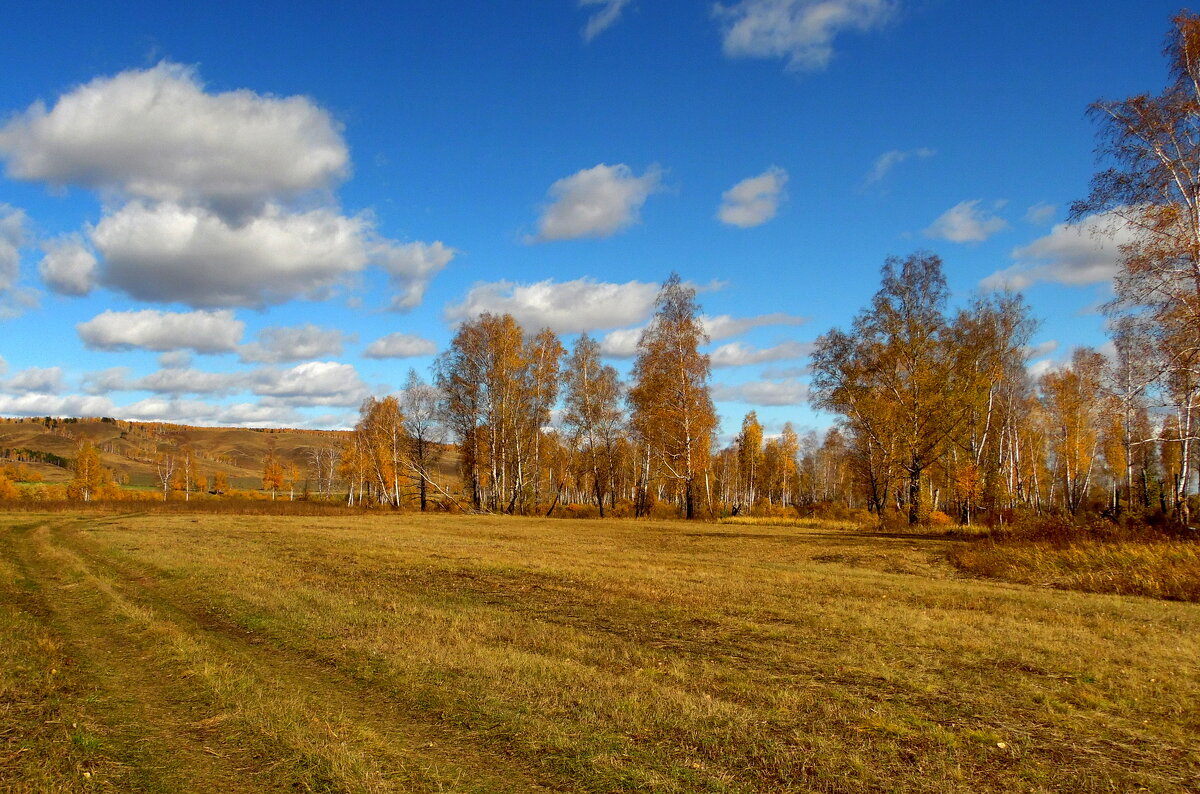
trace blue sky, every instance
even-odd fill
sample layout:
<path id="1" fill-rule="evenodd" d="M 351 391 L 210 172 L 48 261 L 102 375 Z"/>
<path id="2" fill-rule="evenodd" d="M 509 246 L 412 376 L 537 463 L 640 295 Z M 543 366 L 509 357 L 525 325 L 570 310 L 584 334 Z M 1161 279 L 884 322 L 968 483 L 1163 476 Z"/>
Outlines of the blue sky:
<path id="1" fill-rule="evenodd" d="M 519 3 L 442 1 L 365 4 L 344 11 L 309 3 L 210 4 L 80 3 L 69 10 L 22 2 L 6 14 L 7 41 L 0 55 L 0 415 L 89 414 L 196 423 L 338 427 L 352 424 L 360 399 L 399 389 L 410 366 L 424 376 L 461 318 L 479 310 L 510 311 L 530 330 L 549 324 L 570 343 L 582 329 L 599 338 L 622 371 L 661 281 L 673 270 L 696 285 L 711 329 L 715 397 L 727 434 L 754 408 L 774 432 L 786 421 L 818 430 L 832 421 L 806 406 L 807 353 L 814 339 L 869 304 L 884 258 L 926 249 L 942 256 L 956 302 L 1003 283 L 1021 289 L 1041 323 L 1031 364 L 1038 371 L 1068 358 L 1073 346 L 1104 344 L 1102 305 L 1115 264 L 1114 246 L 1065 224 L 1069 202 L 1084 196 L 1095 165 L 1088 102 L 1160 89 L 1166 79 L 1161 47 L 1176 5 L 1155 0 L 1030 3 L 924 0 L 728 0 L 723 4 L 661 0 L 545 0 Z"/>

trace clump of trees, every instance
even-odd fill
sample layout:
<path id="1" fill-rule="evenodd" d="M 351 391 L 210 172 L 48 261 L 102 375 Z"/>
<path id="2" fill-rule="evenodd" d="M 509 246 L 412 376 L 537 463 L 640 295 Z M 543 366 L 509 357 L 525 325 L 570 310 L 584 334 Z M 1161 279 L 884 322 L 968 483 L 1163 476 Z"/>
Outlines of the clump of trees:
<path id="1" fill-rule="evenodd" d="M 1020 416 L 1012 403 L 1025 386 L 1024 353 L 1034 326 L 1020 297 L 1009 295 L 979 298 L 972 305 L 951 315 L 947 310 L 949 293 L 939 257 L 917 253 L 903 260 L 889 258 L 882 269 L 882 285 L 869 308 L 856 317 L 849 332 L 835 328 L 817 340 L 813 356 L 812 403 L 840 415 L 850 466 L 865 491 L 867 508 L 879 514 L 893 502 L 906 511 L 910 524 L 924 521 L 941 494 L 929 494 L 930 472 L 936 466 L 945 470 L 958 510 L 968 521 L 987 489 L 994 495 L 1005 482 L 1013 485 L 1014 497 L 1021 461 L 1019 435 L 1013 426 Z"/>
<path id="2" fill-rule="evenodd" d="M 111 499 L 119 496 L 119 489 L 115 481 L 111 470 L 102 465 L 99 450 L 89 441 L 85 441 L 80 446 L 76 457 L 71 465 L 73 476 L 67 488 L 67 497 L 88 502 L 98 499 Z"/>
<path id="3" fill-rule="evenodd" d="M 424 511 L 431 502 L 458 509 L 525 514 L 552 513 L 563 502 L 593 504 L 600 515 L 616 510 L 644 516 L 661 504 L 688 517 L 715 511 L 710 457 L 717 423 L 709 391 L 709 361 L 698 349 L 707 341 L 693 289 L 673 273 L 660 290 L 655 316 L 641 337 L 629 387 L 622 383 L 615 369 L 603 363 L 598 342 L 583 333 L 569 352 L 550 328 L 529 333 L 510 315 L 485 313 L 460 325 L 448 348 L 435 361 L 433 385 L 424 383 L 411 371 L 402 395 L 368 400 L 360 408 L 360 419 L 340 454 L 340 472 L 348 486 L 349 503 L 400 506 L 414 499 Z M 461 492 L 456 494 L 436 474 L 446 439 L 456 443 Z M 563 411 L 556 426 L 552 414 L 561 403 Z"/>

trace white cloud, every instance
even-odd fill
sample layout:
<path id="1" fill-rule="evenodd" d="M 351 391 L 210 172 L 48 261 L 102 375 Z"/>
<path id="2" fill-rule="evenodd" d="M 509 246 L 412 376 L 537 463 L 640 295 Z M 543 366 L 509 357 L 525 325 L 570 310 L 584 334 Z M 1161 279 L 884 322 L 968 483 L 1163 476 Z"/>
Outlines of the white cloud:
<path id="1" fill-rule="evenodd" d="M 227 310 L 174 313 L 148 309 L 128 312 L 107 311 L 75 327 L 87 348 L 103 350 L 145 349 L 155 351 L 190 349 L 200 353 L 221 353 L 235 350 L 244 332 L 244 323 L 236 319 L 232 311 Z"/>
<path id="2" fill-rule="evenodd" d="M 323 356 L 340 354 L 349 338 L 345 333 L 337 329 L 322 328 L 313 324 L 305 324 L 301 326 L 266 328 L 259 332 L 257 342 L 242 346 L 238 352 L 242 362 L 277 363 L 319 358 Z"/>
<path id="3" fill-rule="evenodd" d="M 749 365 L 804 358 L 810 354 L 813 348 L 813 344 L 793 341 L 788 341 L 766 348 L 759 348 L 740 342 L 734 342 L 719 346 L 710 353 L 710 360 L 713 367 L 727 367 Z"/>
<path id="4" fill-rule="evenodd" d="M 84 243 L 80 235 L 72 234 L 43 244 L 44 255 L 38 266 L 39 275 L 49 288 L 56 293 L 72 296 L 81 296 L 89 294 L 95 286 L 96 282 L 97 259 Z"/>
<path id="5" fill-rule="evenodd" d="M 632 0 L 578 0 L 578 5 L 582 8 L 593 6 L 601 6 L 589 18 L 583 33 L 584 41 L 591 42 L 595 37 L 617 22 L 623 10 Z"/>
<path id="6" fill-rule="evenodd" d="M 1008 223 L 988 209 L 979 207 L 981 199 L 962 201 L 939 216 L 924 232 L 926 236 L 958 243 L 983 241 L 1008 227 Z M 994 205 L 997 210 L 1003 206 L 1003 202 L 998 202 Z"/>
<path id="7" fill-rule="evenodd" d="M 913 157 L 924 159 L 934 156 L 935 150 L 923 147 L 911 150 L 890 150 L 884 153 L 877 158 L 871 170 L 864 179 L 864 187 L 869 187 L 882 181 L 896 166 Z"/>
<path id="8" fill-rule="evenodd" d="M 1028 365 L 1026 371 L 1031 379 L 1036 380 L 1050 372 L 1059 371 L 1065 367 L 1067 363 L 1047 358 Z"/>
<path id="9" fill-rule="evenodd" d="M 3 388 L 10 392 L 22 393 L 57 394 L 63 391 L 63 372 L 59 366 L 46 368 L 32 367 L 16 373 L 3 384 Z"/>
<path id="10" fill-rule="evenodd" d="M 382 337 L 372 342 L 363 353 L 363 357 L 376 359 L 393 358 L 405 358 L 431 355 L 437 352 L 437 345 L 432 341 L 417 335 L 397 332 Z"/>
<path id="11" fill-rule="evenodd" d="M 785 380 L 783 381 L 754 381 L 736 385 L 718 384 L 714 385 L 712 390 L 713 400 L 720 402 L 737 402 L 762 406 L 792 406 L 804 404 L 808 396 L 808 385 L 798 380 Z"/>
<path id="12" fill-rule="evenodd" d="M 600 340 L 600 348 L 602 355 L 615 358 L 631 358 L 637 355 L 637 345 L 644 328 L 633 328 L 631 329 L 620 329 L 609 332 Z"/>
<path id="13" fill-rule="evenodd" d="M 743 228 L 748 228 L 758 226 L 773 218 L 784 195 L 783 190 L 788 178 L 787 171 L 777 166 L 772 166 L 761 174 L 741 181 L 722 194 L 722 202 L 718 210 L 717 216 L 723 223 Z"/>
<path id="14" fill-rule="evenodd" d="M 127 383 L 124 390 L 131 391 L 148 391 L 161 394 L 228 394 L 236 392 L 244 388 L 246 383 L 245 375 L 238 373 L 205 372 L 192 369 L 163 369 Z"/>
<path id="15" fill-rule="evenodd" d="M 484 312 L 511 314 L 523 328 L 531 332 L 546 326 L 563 334 L 621 326 L 644 321 L 652 313 L 660 285 L 649 282 L 630 281 L 623 283 L 597 282 L 587 277 L 570 281 L 558 282 L 549 279 L 531 284 L 519 284 L 508 281 L 475 284 L 461 303 L 446 307 L 445 318 L 452 322 L 473 318 Z"/>
<path id="16" fill-rule="evenodd" d="M 192 362 L 192 355 L 183 350 L 176 350 L 163 353 L 158 358 L 159 365 L 164 369 L 177 369 L 189 367 Z"/>
<path id="17" fill-rule="evenodd" d="M 20 395 L 0 395 L 0 414 L 14 416 L 40 416 L 83 417 L 114 416 L 113 403 L 106 397 L 77 395 L 55 396 L 38 393 L 29 393 Z"/>
<path id="18" fill-rule="evenodd" d="M 6 158 L 10 177 L 81 186 L 100 191 L 107 212 L 84 236 L 51 246 L 41 264 L 42 277 L 53 290 L 66 294 L 86 294 L 97 282 L 149 302 L 181 302 L 194 307 L 263 306 L 302 297 L 319 298 L 371 265 L 385 269 L 397 287 L 394 308 L 409 309 L 421 302 L 427 283 L 456 253 L 441 243 L 400 243 L 378 235 L 371 212 L 344 217 L 331 192 L 349 173 L 349 157 L 339 124 L 309 98 L 263 96 L 247 90 L 208 94 L 191 68 L 163 62 L 155 67 L 96 79 L 61 95 L 51 109 L 38 102 L 0 127 L 0 158 Z M 0 281 L 4 274 L 4 256 L 0 250 Z"/>
<path id="19" fill-rule="evenodd" d="M 0 203 L 0 320 L 17 316 L 37 304 L 38 294 L 34 291 L 17 286 L 20 270 L 20 250 L 26 243 L 27 216 L 23 210 L 4 203 Z"/>
<path id="20" fill-rule="evenodd" d="M 601 164 L 556 181 L 547 192 L 552 202 L 545 207 L 538 223 L 538 234 L 526 241 L 535 242 L 593 237 L 608 237 L 639 221 L 639 210 L 649 196 L 661 189 L 661 171 L 652 165 L 641 177 L 635 177 L 627 164 L 610 165 Z"/>
<path id="21" fill-rule="evenodd" d="M 413 242 L 402 244 L 381 239 L 371 250 L 371 256 L 390 276 L 398 291 L 389 308 L 398 311 L 406 311 L 416 307 L 422 302 L 426 288 L 430 280 L 447 265 L 458 252 L 439 241 L 433 243 Z"/>
<path id="22" fill-rule="evenodd" d="M 86 373 L 82 379 L 82 390 L 92 395 L 103 395 L 115 391 L 124 391 L 132 371 L 127 367 L 113 367 L 108 369 Z"/>
<path id="23" fill-rule="evenodd" d="M 1051 354 L 1058 348 L 1059 344 L 1056 340 L 1049 340 L 1032 346 L 1026 346 L 1025 353 L 1029 359 L 1037 359 Z"/>
<path id="24" fill-rule="evenodd" d="M 713 16 L 720 21 L 723 31 L 723 50 L 728 57 L 787 57 L 789 69 L 798 70 L 820 69 L 828 64 L 833 54 L 833 40 L 843 31 L 868 31 L 881 27 L 892 19 L 896 6 L 894 0 L 744 0 L 732 6 L 714 5 Z"/>
<path id="25" fill-rule="evenodd" d="M 809 322 L 807 317 L 779 312 L 738 318 L 730 315 L 702 316 L 701 321 L 711 341 L 716 341 L 740 335 L 755 328 L 778 325 L 797 326 Z"/>
<path id="26" fill-rule="evenodd" d="M 343 406 L 356 405 L 369 395 L 369 390 L 353 366 L 331 361 L 304 363 L 285 370 L 263 369 L 254 374 L 252 389 L 256 395 L 265 397 L 264 405 L 313 406 Z"/>
<path id="27" fill-rule="evenodd" d="M 19 272 L 20 256 L 20 248 L 24 245 L 27 219 L 25 211 L 0 202 L 0 293 L 12 289 L 16 284 Z"/>
<path id="28" fill-rule="evenodd" d="M 112 410 L 111 416 L 138 421 L 163 421 L 200 426 L 235 427 L 295 427 L 303 423 L 303 418 L 293 409 L 287 406 L 268 406 L 259 404 L 243 403 L 226 406 L 214 405 L 200 401 L 155 396 Z"/>
<path id="29" fill-rule="evenodd" d="M 1108 282 L 1119 272 L 1121 257 L 1119 247 L 1134 240 L 1137 234 L 1114 214 L 1092 215 L 1076 224 L 1059 223 L 1053 226 L 1049 234 L 1012 251 L 1015 265 L 993 273 L 981 281 L 983 289 L 1023 289 L 1037 282 L 1050 282 L 1074 286 Z"/>
<path id="30" fill-rule="evenodd" d="M 700 321 L 710 341 L 716 341 L 740 335 L 755 328 L 776 325 L 798 326 L 809 321 L 807 317 L 777 312 L 740 318 L 725 314 L 715 316 L 701 315 Z M 615 358 L 631 358 L 637 355 L 637 344 L 645 326 L 632 328 L 620 329 L 607 333 L 600 341 L 600 347 L 603 355 Z"/>
<path id="31" fill-rule="evenodd" d="M 1046 225 L 1050 223 L 1057 213 L 1057 206 L 1044 202 L 1038 202 L 1027 209 L 1024 217 L 1027 222 L 1036 225 Z"/>
<path id="32" fill-rule="evenodd" d="M 103 282 L 144 301 L 178 301 L 194 306 L 262 306 L 300 296 L 316 296 L 368 265 L 367 238 L 372 230 L 364 216 L 346 217 L 326 208 L 292 214 L 273 204 L 260 215 L 238 226 L 207 209 L 170 204 L 150 205 L 134 201 L 113 214 L 105 216 L 92 232 L 92 241 L 107 261 Z"/>
<path id="33" fill-rule="evenodd" d="M 349 159 L 339 124 L 307 97 L 267 97 L 247 90 L 208 94 L 192 68 L 165 62 L 147 70 L 128 70 L 111 77 L 99 77 L 60 96 L 50 110 L 39 101 L 0 128 L 0 155 L 7 159 L 9 177 L 119 191 L 125 195 L 174 202 L 198 202 L 225 211 L 244 212 L 269 197 L 292 197 L 334 185 L 348 175 Z"/>
<path id="34" fill-rule="evenodd" d="M 295 427 L 304 423 L 303 419 L 293 408 L 286 406 L 273 406 L 251 403 L 239 403 L 233 405 L 222 407 L 216 412 L 215 424 L 221 426 L 246 427 Z"/>

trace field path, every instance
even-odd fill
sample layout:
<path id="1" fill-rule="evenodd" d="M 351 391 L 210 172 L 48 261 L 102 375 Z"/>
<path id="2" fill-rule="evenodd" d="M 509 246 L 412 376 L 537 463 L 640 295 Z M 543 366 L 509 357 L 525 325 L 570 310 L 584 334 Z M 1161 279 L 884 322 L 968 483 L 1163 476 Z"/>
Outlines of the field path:
<path id="1" fill-rule="evenodd" d="M 44 739 L 69 745 L 74 768 L 44 771 L 47 790 L 184 791 L 534 791 L 560 788 L 510 757 L 483 750 L 446 727 L 408 713 L 380 692 L 312 659 L 301 658 L 203 610 L 198 603 L 175 600 L 152 573 L 101 554 L 79 530 L 87 524 L 77 518 L 20 526 L 0 534 L 0 558 L 15 574 L 13 604 L 45 634 L 39 645 L 52 648 L 70 681 L 57 708 L 62 736 Z M 28 780 L 30 758 L 17 749 L 12 760 L 23 764 Z M 0 782 L 5 778 L 5 756 L 0 755 Z"/>

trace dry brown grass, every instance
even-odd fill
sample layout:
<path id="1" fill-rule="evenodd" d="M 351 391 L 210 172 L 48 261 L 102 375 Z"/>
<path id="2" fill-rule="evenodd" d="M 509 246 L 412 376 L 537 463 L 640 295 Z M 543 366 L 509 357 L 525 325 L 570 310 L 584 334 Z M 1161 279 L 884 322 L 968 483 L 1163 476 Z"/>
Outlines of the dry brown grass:
<path id="1" fill-rule="evenodd" d="M 764 791 L 1184 791 L 1200 786 L 1197 655 L 1200 651 L 1200 609 L 1190 604 L 1057 591 L 960 577 L 945 557 L 966 540 L 811 526 L 756 526 L 435 516 L 249 517 L 181 514 L 15 516 L 0 524 L 0 649 L 1 662 L 0 779 L 24 782 L 30 790 L 156 790 L 505 791 L 753 792 Z"/>
<path id="2" fill-rule="evenodd" d="M 1058 588 L 1196 602 L 1200 602 L 1200 542 L 1166 537 L 1153 537 L 1143 540 L 1108 540 L 1084 538 L 1074 541 L 1027 541 L 1013 540 L 996 543 L 981 543 L 955 550 L 950 559 L 961 569 L 974 574 L 1012 581 Z"/>

